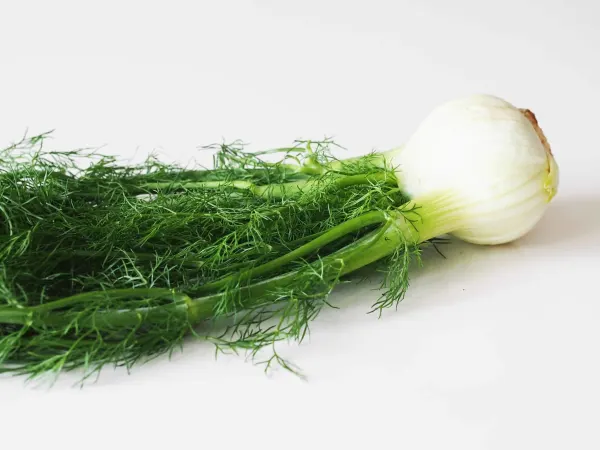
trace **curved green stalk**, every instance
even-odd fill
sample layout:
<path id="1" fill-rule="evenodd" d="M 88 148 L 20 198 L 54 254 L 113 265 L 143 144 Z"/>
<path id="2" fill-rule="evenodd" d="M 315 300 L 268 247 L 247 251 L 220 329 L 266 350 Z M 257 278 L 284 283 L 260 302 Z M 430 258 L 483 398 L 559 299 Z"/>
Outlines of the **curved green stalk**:
<path id="1" fill-rule="evenodd" d="M 205 293 L 217 290 L 226 286 L 232 282 L 241 283 L 253 277 L 258 277 L 267 274 L 316 251 L 326 245 L 348 234 L 369 226 L 384 222 L 390 217 L 387 213 L 379 211 L 372 211 L 345 222 L 333 228 L 307 243 L 280 257 L 258 266 L 254 267 L 235 275 L 230 275 L 224 278 L 205 285 L 196 290 L 194 294 Z"/>

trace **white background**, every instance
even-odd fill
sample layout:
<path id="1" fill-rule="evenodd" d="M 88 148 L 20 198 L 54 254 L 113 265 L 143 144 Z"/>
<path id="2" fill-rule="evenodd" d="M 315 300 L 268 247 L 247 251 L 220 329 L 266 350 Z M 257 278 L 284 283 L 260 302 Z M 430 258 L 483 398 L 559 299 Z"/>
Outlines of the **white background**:
<path id="1" fill-rule="evenodd" d="M 98 146 L 127 158 L 157 150 L 166 159 L 185 161 L 197 155 L 196 146 L 241 138 L 255 149 L 289 144 L 293 139 L 332 136 L 354 154 L 401 145 L 433 106 L 450 98 L 477 92 L 494 94 L 535 112 L 551 143 L 561 171 L 560 191 L 547 214 L 531 234 L 512 245 L 485 249 L 456 243 L 446 249 L 447 260 L 428 254 L 424 268 L 414 271 L 412 288 L 397 312 L 390 311 L 381 319 L 365 314 L 377 295 L 375 282 L 360 289 L 343 287 L 331 299 L 343 309 L 325 312 L 313 325 L 310 342 L 284 348 L 284 354 L 302 367 L 308 382 L 281 371 L 268 376 L 241 357 L 213 358 L 212 348 L 193 343 L 170 361 L 160 359 L 128 373 L 106 370 L 97 383 L 81 389 L 71 387 L 77 377 L 65 376 L 51 389 L 12 378 L 0 378 L 1 448 L 210 448 L 345 448 L 350 444 L 365 447 L 416 449 L 597 449 L 600 395 L 598 355 L 600 311 L 597 279 L 600 259 L 600 138 L 600 8 L 593 0 L 413 1 L 316 1 L 7 1 L 0 2 L 0 147 L 17 139 L 28 129 L 30 134 L 55 129 L 52 145 L 58 148 Z"/>

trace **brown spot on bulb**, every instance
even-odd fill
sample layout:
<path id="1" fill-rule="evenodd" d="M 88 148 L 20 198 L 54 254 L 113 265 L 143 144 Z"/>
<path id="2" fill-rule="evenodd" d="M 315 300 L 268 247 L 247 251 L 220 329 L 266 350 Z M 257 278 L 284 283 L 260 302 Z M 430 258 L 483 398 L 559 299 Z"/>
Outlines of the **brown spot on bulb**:
<path id="1" fill-rule="evenodd" d="M 552 155 L 552 151 L 549 143 L 542 130 L 539 125 L 534 113 L 528 109 L 519 109 L 523 115 L 527 118 L 532 125 L 544 147 L 549 154 Z"/>

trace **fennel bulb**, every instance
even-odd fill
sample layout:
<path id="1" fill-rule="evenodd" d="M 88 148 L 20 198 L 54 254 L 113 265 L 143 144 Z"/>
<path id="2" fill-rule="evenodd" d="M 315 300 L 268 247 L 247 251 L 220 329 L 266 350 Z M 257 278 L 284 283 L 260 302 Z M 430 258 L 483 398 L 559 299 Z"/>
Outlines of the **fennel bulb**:
<path id="1" fill-rule="evenodd" d="M 424 211 L 421 232 L 425 240 L 440 234 L 449 233 L 465 241 L 480 244 L 502 244 L 519 238 L 531 230 L 543 215 L 550 201 L 557 193 L 559 176 L 557 164 L 547 140 L 530 110 L 519 109 L 506 101 L 490 95 L 474 95 L 448 102 L 437 107 L 423 121 L 404 146 L 386 153 L 385 156 L 396 169 L 399 185 Z"/>

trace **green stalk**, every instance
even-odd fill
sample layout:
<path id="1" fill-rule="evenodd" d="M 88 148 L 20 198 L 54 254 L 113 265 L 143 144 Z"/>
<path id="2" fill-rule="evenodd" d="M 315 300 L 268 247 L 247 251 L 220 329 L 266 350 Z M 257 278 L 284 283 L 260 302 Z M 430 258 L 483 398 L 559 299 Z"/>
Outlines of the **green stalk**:
<path id="1" fill-rule="evenodd" d="M 151 298 L 161 298 L 175 295 L 172 290 L 163 288 L 129 288 L 127 289 L 115 289 L 107 291 L 97 291 L 87 292 L 75 295 L 32 307 L 31 310 L 37 313 L 44 313 L 53 310 L 84 303 L 88 303 L 99 300 L 109 299 L 114 300 L 124 298 L 138 297 Z"/>
<path id="2" fill-rule="evenodd" d="M 346 275 L 385 257 L 390 255 L 404 239 L 404 233 L 392 223 L 387 223 L 378 229 L 371 232 L 362 238 L 356 241 L 324 258 L 320 263 L 324 266 L 341 266 L 340 270 L 336 276 Z M 246 308 L 265 301 L 265 296 L 277 288 L 291 283 L 298 274 L 297 270 L 282 275 L 244 287 L 240 288 L 240 298 Z M 191 317 L 196 321 L 200 321 L 208 319 L 212 316 L 215 306 L 224 294 L 217 294 L 209 296 L 193 299 L 189 311 Z M 315 269 L 320 266 L 314 264 Z"/>
<path id="3" fill-rule="evenodd" d="M 211 291 L 215 291 L 234 281 L 241 283 L 250 278 L 264 275 L 314 252 L 326 245 L 348 234 L 369 226 L 387 221 L 390 214 L 379 211 L 372 211 L 345 222 L 335 227 L 309 242 L 294 250 L 282 256 L 261 265 L 235 275 L 231 275 L 217 281 L 202 286 L 196 293 L 207 293 Z"/>
<path id="4" fill-rule="evenodd" d="M 0 323 L 4 324 L 19 325 L 27 325 L 31 323 L 33 314 L 30 308 L 17 308 L 12 306 L 0 309 Z"/>
<path id="5" fill-rule="evenodd" d="M 185 182 L 167 182 L 147 183 L 140 186 L 142 189 L 146 189 L 152 191 L 165 189 L 182 190 L 205 189 L 221 189 L 225 187 L 241 190 L 247 190 L 258 196 L 280 198 L 306 190 L 319 185 L 319 180 L 309 179 L 279 184 L 257 185 L 251 182 L 243 180 L 223 181 Z M 344 188 L 349 186 L 375 184 L 379 182 L 385 182 L 396 183 L 395 177 L 389 173 L 361 174 L 341 177 L 334 182 L 335 186 L 339 188 Z"/>

